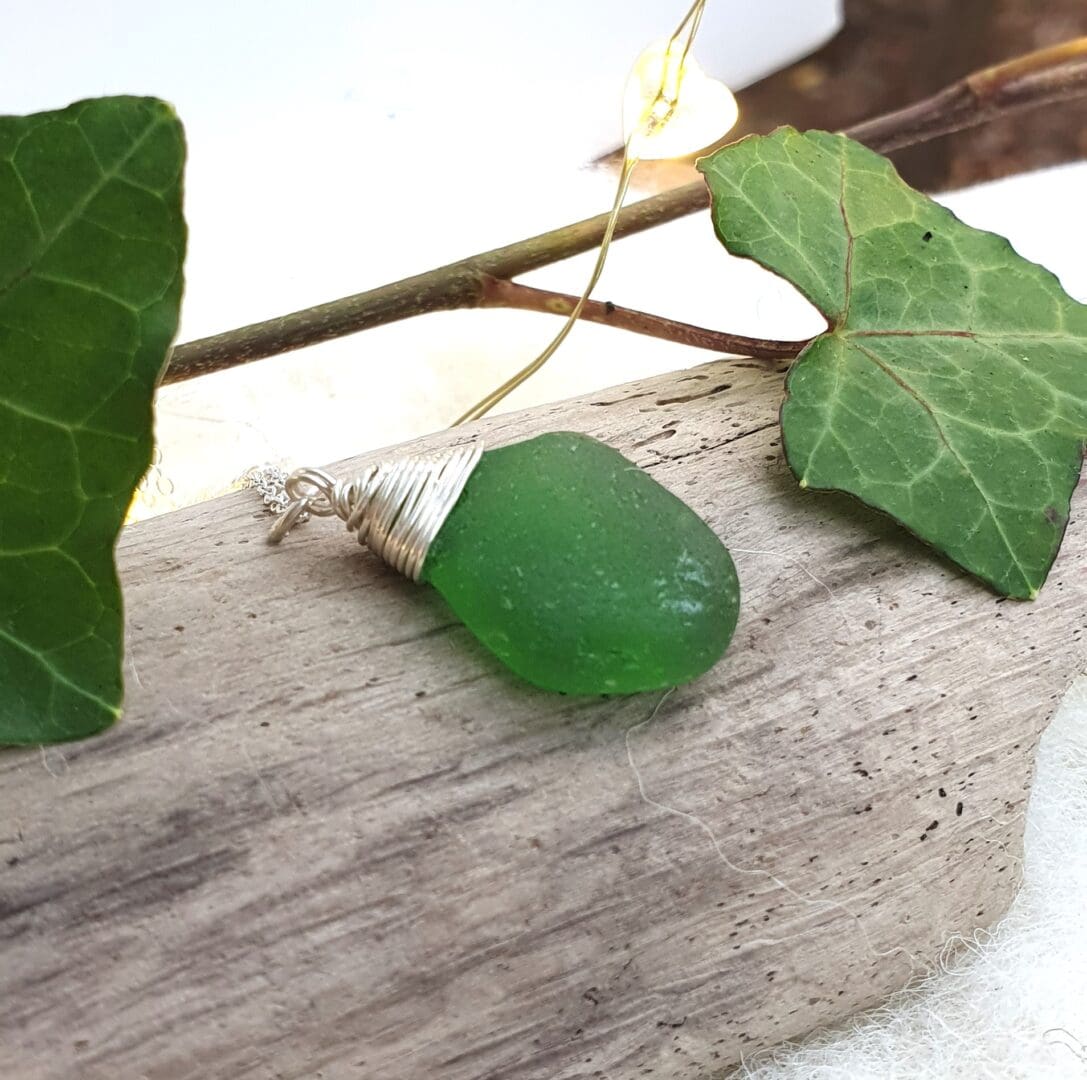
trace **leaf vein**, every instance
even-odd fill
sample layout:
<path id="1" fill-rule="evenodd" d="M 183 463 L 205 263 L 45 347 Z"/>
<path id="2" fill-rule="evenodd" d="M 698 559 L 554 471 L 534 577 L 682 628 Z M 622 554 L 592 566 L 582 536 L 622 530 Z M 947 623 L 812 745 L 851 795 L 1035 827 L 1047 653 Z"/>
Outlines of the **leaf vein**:
<path id="1" fill-rule="evenodd" d="M 1019 559 L 1016 550 L 1008 538 L 1004 528 L 993 507 L 1004 505 L 994 501 L 982 487 L 969 464 L 961 455 L 949 439 L 934 410 L 924 397 L 873 352 L 863 346 L 854 343 L 854 347 L 866 356 L 916 401 L 929 416 L 942 443 L 958 463 L 985 504 L 989 515 L 1011 559 L 1029 590 L 1034 591 L 1033 583 Z"/>

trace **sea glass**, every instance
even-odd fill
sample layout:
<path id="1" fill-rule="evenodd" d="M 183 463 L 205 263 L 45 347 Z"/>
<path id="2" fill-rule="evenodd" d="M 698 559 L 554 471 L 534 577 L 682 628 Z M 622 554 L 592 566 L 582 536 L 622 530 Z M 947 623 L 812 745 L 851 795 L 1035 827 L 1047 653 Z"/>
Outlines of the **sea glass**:
<path id="1" fill-rule="evenodd" d="M 706 672 L 724 653 L 736 625 L 740 590 L 733 562 L 718 536 L 687 505 L 611 447 L 585 435 L 560 431 L 485 452 L 429 549 L 421 576 L 438 590 L 469 629 L 515 673 L 541 688 L 572 694 L 626 694 L 683 684 Z"/>

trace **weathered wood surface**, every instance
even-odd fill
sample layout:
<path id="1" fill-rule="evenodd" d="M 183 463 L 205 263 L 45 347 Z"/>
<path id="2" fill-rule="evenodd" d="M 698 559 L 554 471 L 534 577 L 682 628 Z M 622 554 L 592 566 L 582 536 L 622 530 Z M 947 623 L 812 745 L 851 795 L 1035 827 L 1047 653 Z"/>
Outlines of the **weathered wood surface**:
<path id="1" fill-rule="evenodd" d="M 434 594 L 395 578 L 328 523 L 314 522 L 270 550 L 251 493 L 240 493 L 129 530 L 120 548 L 129 622 L 129 716 L 110 733 L 79 745 L 0 754 L 0 1055 L 3 1075 L 19 1078 L 425 1078 L 429 1080 L 712 1077 L 745 1052 L 873 1003 L 923 968 L 948 935 L 993 922 L 1013 895 L 1033 748 L 1056 700 L 1084 660 L 1086 526 L 1076 521 L 1048 586 L 1035 604 L 1003 603 L 878 517 L 840 498 L 801 493 L 782 464 L 775 425 L 781 374 L 747 363 L 719 363 L 482 425 L 492 442 L 561 427 L 605 437 L 691 503 L 734 548 L 746 604 L 731 652 L 709 676 L 672 694 L 653 723 L 641 725 L 658 699 L 576 700 L 536 692 L 507 675 L 454 621 Z"/>

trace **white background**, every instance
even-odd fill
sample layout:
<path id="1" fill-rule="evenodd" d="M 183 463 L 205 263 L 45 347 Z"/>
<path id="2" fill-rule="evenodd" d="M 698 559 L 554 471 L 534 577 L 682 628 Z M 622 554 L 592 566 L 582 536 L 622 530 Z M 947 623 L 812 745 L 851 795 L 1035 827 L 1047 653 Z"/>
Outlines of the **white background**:
<path id="1" fill-rule="evenodd" d="M 194 0 L 184 3 L 39 1 L 7 8 L 0 40 L 1 112 L 28 112 L 103 93 L 150 93 L 173 101 L 186 125 L 190 151 L 186 182 L 190 245 L 180 340 L 187 340 L 366 289 L 599 212 L 611 203 L 613 178 L 582 163 L 621 142 L 620 109 L 625 75 L 642 47 L 674 30 L 689 0 L 550 0 L 546 5 L 503 0 L 319 0 L 305 4 L 275 0 Z M 161 394 L 159 435 L 165 473 L 176 486 L 175 503 L 223 490 L 256 460 L 319 464 L 441 427 L 534 356 L 558 328 L 554 317 L 500 312 L 439 314 L 336 342 Z M 729 329 L 790 333 L 790 314 L 734 291 L 732 272 L 704 220 L 619 247 L 598 296 Z M 836 27 L 838 0 L 711 0 L 698 53 L 710 70 L 739 85 L 819 44 Z M 516 407 L 702 361 L 708 355 L 580 326 L 548 372 L 507 404 Z M 568 291 L 580 292 L 589 266 L 583 259 L 538 276 Z M 769 287 L 770 300 L 788 290 Z"/>

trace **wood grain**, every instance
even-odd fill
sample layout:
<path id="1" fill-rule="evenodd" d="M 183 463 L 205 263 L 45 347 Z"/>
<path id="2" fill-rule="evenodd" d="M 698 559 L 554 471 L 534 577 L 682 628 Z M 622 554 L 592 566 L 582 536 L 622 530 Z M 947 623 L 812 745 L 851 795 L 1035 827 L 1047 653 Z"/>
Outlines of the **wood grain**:
<path id="1" fill-rule="evenodd" d="M 699 510 L 734 550 L 746 602 L 733 648 L 713 673 L 673 694 L 648 724 L 657 696 L 589 701 L 539 693 L 511 677 L 459 627 L 435 594 L 394 577 L 328 523 L 314 522 L 271 550 L 251 493 L 240 493 L 129 529 L 119 549 L 128 607 L 128 716 L 110 733 L 82 744 L 0 754 L 0 1043 L 4 1075 L 19 1078 L 401 1078 L 527 1080 L 712 1077 L 753 1049 L 872 1004 L 925 968 L 947 936 L 994 922 L 1014 892 L 1034 744 L 1070 677 L 1084 666 L 1086 530 L 1074 520 L 1061 559 L 1036 603 L 1002 602 L 881 518 L 843 498 L 799 492 L 781 460 L 776 423 L 781 373 L 745 361 L 717 363 L 428 439 L 445 444 L 482 429 L 491 444 L 547 429 L 576 429 L 607 439 Z"/>

